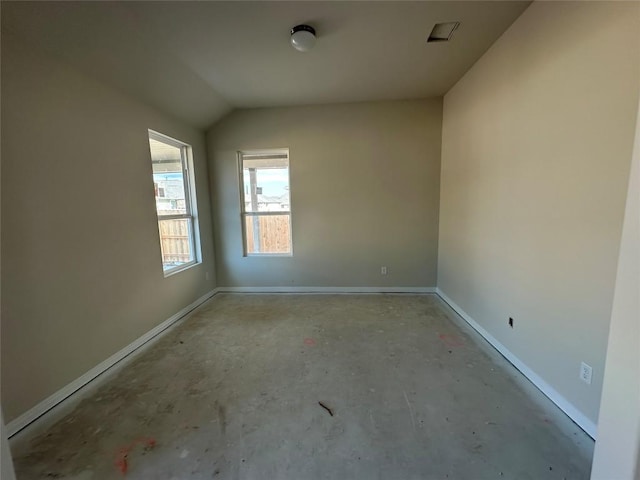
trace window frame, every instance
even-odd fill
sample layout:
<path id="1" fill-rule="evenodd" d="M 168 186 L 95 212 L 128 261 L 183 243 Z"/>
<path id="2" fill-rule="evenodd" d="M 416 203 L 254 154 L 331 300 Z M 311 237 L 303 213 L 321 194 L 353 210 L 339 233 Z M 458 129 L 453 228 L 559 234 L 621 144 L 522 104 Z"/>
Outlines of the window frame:
<path id="1" fill-rule="evenodd" d="M 240 218 L 242 239 L 243 257 L 292 257 L 294 252 L 293 241 L 292 197 L 291 184 L 291 166 L 289 148 L 273 148 L 269 149 L 265 149 L 245 150 L 237 151 L 237 165 L 240 207 Z M 243 165 L 244 157 L 257 157 L 282 156 L 286 154 L 287 166 L 287 185 L 289 189 L 289 209 L 285 211 L 246 212 L 245 208 L 245 199 Z M 280 216 L 287 215 L 289 218 L 289 251 L 285 253 L 266 253 L 262 252 L 252 253 L 248 253 L 246 219 L 248 217 L 273 216 Z"/>
<path id="2" fill-rule="evenodd" d="M 182 169 L 182 177 L 185 200 L 185 214 L 160 215 L 156 206 L 156 210 L 158 230 L 158 239 L 160 244 L 161 262 L 163 273 L 165 278 L 186 270 L 202 262 L 199 228 L 197 210 L 197 201 L 195 182 L 195 175 L 193 172 L 193 155 L 191 145 L 156 131 L 148 129 L 148 139 L 157 141 L 180 149 L 180 153 Z M 192 254 L 193 260 L 180 265 L 165 269 L 162 251 L 162 239 L 160 227 L 160 222 L 170 220 L 178 220 L 180 219 L 186 219 L 188 224 L 189 244 Z M 151 151 L 151 146 L 150 151 L 151 163 L 153 166 L 153 157 Z M 154 191 L 154 204 L 156 196 Z M 153 180 L 153 172 L 152 170 L 152 182 Z"/>

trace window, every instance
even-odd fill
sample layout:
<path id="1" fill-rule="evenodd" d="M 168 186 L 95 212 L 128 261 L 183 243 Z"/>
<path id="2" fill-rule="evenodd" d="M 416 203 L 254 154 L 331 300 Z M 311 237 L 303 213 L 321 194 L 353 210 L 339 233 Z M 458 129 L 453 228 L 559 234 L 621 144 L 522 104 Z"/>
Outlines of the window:
<path id="1" fill-rule="evenodd" d="M 191 168 L 191 146 L 153 131 L 149 130 L 149 138 L 156 206 L 157 211 L 163 270 L 166 276 L 196 264 L 200 255 L 198 250 L 198 239 L 196 235 L 195 192 L 194 180 Z"/>
<path id="2" fill-rule="evenodd" d="M 244 247 L 244 256 L 261 255 L 292 255 L 290 192 L 289 187 L 289 153 L 287 149 L 239 152 L 241 207 Z"/>

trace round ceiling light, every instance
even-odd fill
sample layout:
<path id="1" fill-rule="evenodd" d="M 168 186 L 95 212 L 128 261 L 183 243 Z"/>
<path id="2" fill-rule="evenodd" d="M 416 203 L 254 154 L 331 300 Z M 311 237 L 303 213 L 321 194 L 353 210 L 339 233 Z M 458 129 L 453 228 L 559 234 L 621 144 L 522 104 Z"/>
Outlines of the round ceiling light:
<path id="1" fill-rule="evenodd" d="M 310 50 L 315 44 L 316 40 L 316 33 L 314 28 L 310 26 L 306 25 L 297 25 L 291 29 L 291 45 L 297 50 L 302 52 L 306 52 Z"/>

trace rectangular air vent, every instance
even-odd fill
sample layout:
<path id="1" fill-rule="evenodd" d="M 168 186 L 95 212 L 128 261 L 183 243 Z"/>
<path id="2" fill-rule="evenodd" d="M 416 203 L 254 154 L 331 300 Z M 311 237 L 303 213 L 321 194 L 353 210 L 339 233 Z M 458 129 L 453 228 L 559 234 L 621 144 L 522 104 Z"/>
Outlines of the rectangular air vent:
<path id="1" fill-rule="evenodd" d="M 449 41 L 453 33 L 458 27 L 461 24 L 458 22 L 447 22 L 445 23 L 439 23 L 434 26 L 428 38 L 427 42 L 438 42 Z"/>

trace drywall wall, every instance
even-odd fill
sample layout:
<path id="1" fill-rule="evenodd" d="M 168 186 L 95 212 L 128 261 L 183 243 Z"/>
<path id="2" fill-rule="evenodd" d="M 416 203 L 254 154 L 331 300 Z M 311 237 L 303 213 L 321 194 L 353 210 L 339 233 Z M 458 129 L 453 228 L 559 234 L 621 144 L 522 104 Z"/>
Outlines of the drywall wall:
<path id="1" fill-rule="evenodd" d="M 0 402 L 0 478 L 8 480 L 15 480 L 15 475 L 13 465 L 11 452 L 7 436 L 7 430 L 5 426 L 3 409 Z M 2 203 L 1 188 L 1 174 L 0 177 L 0 208 Z M 1 240 L 2 236 L 0 235 L 0 273 L 1 271 Z M 0 209 L 0 234 L 2 230 L 1 225 L 1 207 Z M 0 275 L 0 300 L 2 291 L 1 288 L 1 272 Z M 0 151 L 0 172 L 2 171 L 1 164 L 1 148 Z M 0 326 L 2 325 L 1 318 L 1 308 L 0 311 Z M 2 328 L 0 328 L 0 339 L 2 335 Z M 1 339 L 0 341 L 0 353 L 1 351 Z M 0 124 L 1 122 L 1 114 L 0 116 Z M 0 132 L 2 130 L 0 126 Z"/>
<path id="2" fill-rule="evenodd" d="M 441 136 L 441 99 L 370 103 L 304 107 L 237 110 L 222 120 L 208 132 L 209 163 L 214 216 L 218 285 L 230 287 L 275 286 L 295 287 L 320 286 L 392 287 L 434 287 L 436 278 L 440 148 Z M 290 163 L 293 257 L 243 257 L 239 194 L 237 150 L 290 148 Z M 388 266 L 388 275 L 381 276 L 381 266 Z"/>
<path id="3" fill-rule="evenodd" d="M 215 287 L 214 266 L 204 133 L 178 122 L 31 48 L 4 32 L 2 38 L 2 189 L 2 352 L 2 406 L 8 423 Z M 167 278 L 163 277 L 147 132 L 150 128 L 193 145 L 203 259 L 203 264 Z M 211 280 L 204 280 L 208 270 Z"/>
<path id="4" fill-rule="evenodd" d="M 607 2 L 534 2 L 444 98 L 438 288 L 591 423 L 597 422 L 618 253 L 633 140 L 639 84 L 640 3 Z M 591 386 L 581 381 L 578 374 L 582 360 L 594 368 Z M 508 317 L 514 317 L 514 329 L 508 326 Z"/>
<path id="5" fill-rule="evenodd" d="M 1 444 L 0 449 L 0 477 L 4 480 L 15 480 L 15 476 L 10 448 L 6 435 L 7 431 L 2 418 L 0 426 L 0 440 Z"/>
<path id="6" fill-rule="evenodd" d="M 623 227 L 610 328 L 598 429 L 598 437 L 595 447 L 592 480 L 627 479 L 640 479 L 640 301 L 640 105 L 639 104 L 631 171 Z"/>

